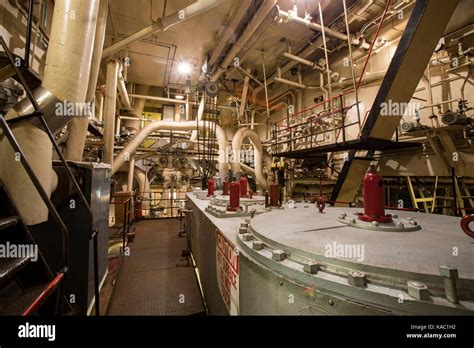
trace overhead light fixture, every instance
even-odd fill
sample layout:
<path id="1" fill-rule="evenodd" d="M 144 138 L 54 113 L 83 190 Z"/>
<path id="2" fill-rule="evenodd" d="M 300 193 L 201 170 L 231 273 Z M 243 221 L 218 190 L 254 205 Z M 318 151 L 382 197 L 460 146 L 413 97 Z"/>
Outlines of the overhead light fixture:
<path id="1" fill-rule="evenodd" d="M 192 68 L 190 64 L 186 61 L 183 61 L 179 63 L 178 67 L 178 71 L 182 74 L 189 74 L 191 72 Z"/>
<path id="2" fill-rule="evenodd" d="M 175 94 L 175 99 L 182 100 L 184 99 L 184 96 L 182 95 L 177 94 L 176 96 Z"/>

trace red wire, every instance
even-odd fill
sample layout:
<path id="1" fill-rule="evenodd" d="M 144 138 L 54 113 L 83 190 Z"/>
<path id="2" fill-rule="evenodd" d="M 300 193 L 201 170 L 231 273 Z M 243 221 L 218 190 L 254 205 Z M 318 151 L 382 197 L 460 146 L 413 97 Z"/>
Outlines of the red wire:
<path id="1" fill-rule="evenodd" d="M 374 45 L 377 40 L 380 31 L 383 25 L 386 15 L 391 4 L 391 0 L 388 0 L 378 27 L 374 38 L 370 46 L 368 55 L 361 73 L 356 89 L 359 89 L 359 87 L 361 83 L 369 60 L 371 56 Z"/>

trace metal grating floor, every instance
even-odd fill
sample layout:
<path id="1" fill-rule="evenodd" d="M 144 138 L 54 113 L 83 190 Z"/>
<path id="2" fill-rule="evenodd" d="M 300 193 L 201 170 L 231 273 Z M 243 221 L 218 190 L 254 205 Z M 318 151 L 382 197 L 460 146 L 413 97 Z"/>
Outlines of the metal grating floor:
<path id="1" fill-rule="evenodd" d="M 125 256 L 119 273 L 107 311 L 107 315 L 186 315 L 201 314 L 205 312 L 197 280 L 192 265 L 186 258 L 181 256 L 181 252 L 186 249 L 186 238 L 178 238 L 179 221 L 175 219 L 163 219 L 161 220 L 147 220 L 136 223 L 136 234 L 135 241 L 129 244 L 130 248 L 130 256 Z"/>

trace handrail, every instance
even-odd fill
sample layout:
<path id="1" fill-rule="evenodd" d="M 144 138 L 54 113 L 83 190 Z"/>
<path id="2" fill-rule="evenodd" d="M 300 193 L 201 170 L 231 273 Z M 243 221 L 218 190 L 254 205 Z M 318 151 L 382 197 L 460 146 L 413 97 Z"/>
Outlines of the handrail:
<path id="1" fill-rule="evenodd" d="M 65 272 L 61 272 L 56 275 L 56 276 L 50 283 L 46 288 L 33 302 L 23 313 L 22 316 L 28 316 L 37 312 L 40 307 L 48 298 L 56 288 L 57 288 L 64 278 L 65 274 Z"/>

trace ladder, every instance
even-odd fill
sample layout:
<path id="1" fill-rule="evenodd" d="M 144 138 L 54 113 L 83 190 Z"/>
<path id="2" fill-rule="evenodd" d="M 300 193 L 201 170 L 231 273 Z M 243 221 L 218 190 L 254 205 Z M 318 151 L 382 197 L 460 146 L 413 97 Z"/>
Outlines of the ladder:
<path id="1" fill-rule="evenodd" d="M 436 205 L 436 198 L 437 200 L 436 194 L 438 187 L 438 176 L 436 176 L 435 181 L 433 193 L 433 197 L 425 197 L 423 190 L 418 183 L 417 188 L 420 197 L 416 197 L 416 193 L 412 183 L 411 177 L 407 175 L 406 179 L 409 192 L 414 208 L 421 210 L 418 203 L 422 203 L 424 209 L 426 213 L 434 213 Z"/>

